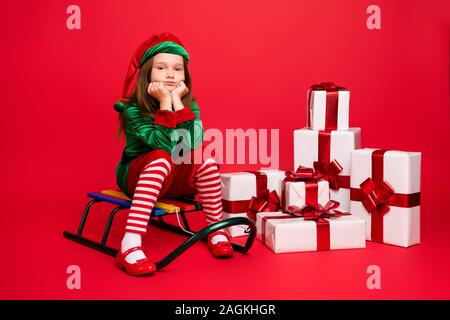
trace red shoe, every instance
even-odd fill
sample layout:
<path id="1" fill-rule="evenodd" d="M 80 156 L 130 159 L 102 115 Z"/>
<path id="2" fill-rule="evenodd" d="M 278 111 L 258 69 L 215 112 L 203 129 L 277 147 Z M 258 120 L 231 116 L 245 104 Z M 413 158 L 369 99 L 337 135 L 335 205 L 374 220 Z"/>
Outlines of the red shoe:
<path id="1" fill-rule="evenodd" d="M 146 257 L 142 259 L 138 260 L 134 263 L 130 263 L 125 260 L 125 257 L 129 254 L 135 251 L 142 250 L 146 256 L 147 256 L 145 250 L 141 246 L 137 246 L 129 249 L 122 253 L 119 251 L 116 258 L 118 263 L 122 269 L 126 271 L 130 275 L 137 276 L 150 274 L 156 272 L 156 265 L 152 261 L 152 260 Z"/>
<path id="2" fill-rule="evenodd" d="M 214 257 L 229 257 L 233 256 L 234 252 L 233 248 L 230 242 L 229 243 L 230 237 L 227 232 L 221 231 L 216 231 L 208 235 L 208 237 L 207 241 L 208 247 Z M 220 235 L 219 234 L 225 235 L 227 237 L 228 241 L 221 241 L 214 244 L 211 242 L 211 238 L 216 235 Z"/>

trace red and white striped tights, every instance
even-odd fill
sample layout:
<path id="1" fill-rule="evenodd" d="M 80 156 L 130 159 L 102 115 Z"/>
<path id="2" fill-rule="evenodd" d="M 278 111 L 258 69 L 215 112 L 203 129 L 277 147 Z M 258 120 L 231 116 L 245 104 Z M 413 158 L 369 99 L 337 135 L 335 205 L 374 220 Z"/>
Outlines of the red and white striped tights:
<path id="1" fill-rule="evenodd" d="M 172 169 L 171 164 L 164 157 L 153 161 L 148 164 L 141 173 L 136 187 L 128 217 L 125 230 L 126 232 L 122 242 L 121 250 L 123 252 L 130 248 L 141 245 L 141 236 L 146 233 L 151 214 L 154 204 L 157 200 L 164 181 Z M 194 181 L 200 197 L 202 201 L 203 211 L 205 212 L 207 224 L 211 224 L 222 220 L 221 183 L 218 167 L 216 162 L 210 158 L 205 160 L 194 175 Z M 130 264 L 145 257 L 143 251 L 136 251 L 129 254 L 126 259 Z M 217 235 L 212 238 L 213 243 L 220 241 L 227 241 L 226 237 L 222 235 Z"/>

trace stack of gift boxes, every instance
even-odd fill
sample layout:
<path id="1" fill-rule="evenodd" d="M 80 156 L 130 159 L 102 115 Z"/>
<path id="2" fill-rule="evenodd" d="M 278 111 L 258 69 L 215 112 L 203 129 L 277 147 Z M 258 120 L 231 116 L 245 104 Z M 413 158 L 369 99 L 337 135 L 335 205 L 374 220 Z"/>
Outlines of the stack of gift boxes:
<path id="1" fill-rule="evenodd" d="M 350 93 L 346 88 L 337 86 L 331 82 L 312 86 L 307 95 L 307 127 L 294 131 L 294 171 L 266 170 L 221 174 L 224 218 L 244 216 L 254 221 L 257 227 L 257 237 L 275 253 L 364 248 L 366 240 L 406 247 L 420 243 L 420 180 L 421 152 L 390 151 L 378 149 L 361 149 L 361 128 L 349 128 Z M 232 226 L 228 230 L 232 237 L 247 235 L 246 226 Z"/>

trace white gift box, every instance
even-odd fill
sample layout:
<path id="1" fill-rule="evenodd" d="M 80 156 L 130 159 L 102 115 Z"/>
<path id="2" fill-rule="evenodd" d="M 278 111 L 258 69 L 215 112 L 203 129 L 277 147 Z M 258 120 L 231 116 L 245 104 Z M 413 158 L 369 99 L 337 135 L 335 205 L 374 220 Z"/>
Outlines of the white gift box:
<path id="1" fill-rule="evenodd" d="M 235 217 L 247 217 L 247 209 L 252 197 L 257 196 L 257 178 L 255 174 L 248 172 L 236 172 L 232 173 L 221 173 L 222 197 L 224 208 L 223 214 L 225 219 Z M 285 176 L 285 171 L 270 169 L 263 169 L 258 171 L 267 177 L 267 189 L 272 192 L 274 189 L 281 198 L 281 190 L 282 182 Z M 233 237 L 243 236 L 248 234 L 248 227 L 245 225 L 236 225 L 228 228 L 229 233 Z M 239 201 L 241 203 L 240 207 L 245 207 L 245 210 L 238 212 L 227 212 L 226 203 Z"/>
<path id="2" fill-rule="evenodd" d="M 323 161 L 328 163 L 336 159 L 343 169 L 338 175 L 349 181 L 351 169 L 350 162 L 350 152 L 361 147 L 361 128 L 351 128 L 346 131 L 335 131 L 328 132 L 316 131 L 305 128 L 302 129 L 294 130 L 294 170 L 300 166 L 312 168 L 315 161 Z M 340 188 L 337 190 L 330 189 L 330 198 L 340 203 L 339 210 L 349 211 L 350 207 L 350 192 L 349 185 L 344 188 Z M 319 147 L 327 152 L 319 152 Z"/>
<path id="3" fill-rule="evenodd" d="M 301 217 L 295 217 L 283 219 L 268 219 L 265 223 L 265 230 L 263 230 L 263 217 L 291 216 L 288 214 L 283 214 L 279 212 L 261 212 L 257 214 L 257 238 L 263 242 L 263 232 L 265 232 L 264 237 L 264 244 L 276 253 L 317 251 L 317 225 L 315 221 L 306 221 Z M 327 219 L 330 226 L 330 232 L 329 236 L 330 242 L 330 250 L 348 249 L 355 248 L 365 248 L 365 223 L 363 219 L 353 215 Z"/>
<path id="4" fill-rule="evenodd" d="M 351 152 L 351 186 L 352 190 L 351 197 L 351 213 L 359 216 L 366 221 L 366 239 L 404 247 L 410 246 L 420 243 L 420 183 L 421 161 L 421 152 L 385 151 L 376 161 L 375 149 L 361 149 Z M 390 196 L 388 201 L 389 211 L 381 218 L 382 242 L 376 239 L 372 239 L 372 229 L 377 227 L 371 225 L 374 213 L 369 213 L 363 203 L 358 199 L 357 194 L 364 195 L 361 191 L 361 184 L 369 177 L 376 181 L 386 181 L 393 189 L 394 195 Z"/>
<path id="5" fill-rule="evenodd" d="M 323 90 L 313 90 L 309 92 L 308 110 L 309 114 L 308 121 L 308 128 L 314 130 L 324 130 L 328 129 L 337 130 L 349 130 L 349 110 L 350 92 L 346 90 L 342 90 L 338 91 L 338 100 L 336 116 L 337 116 L 336 123 L 337 126 L 332 126 L 330 129 L 330 123 L 326 124 L 327 114 L 327 91 Z"/>
<path id="6" fill-rule="evenodd" d="M 285 182 L 285 208 L 290 207 L 288 206 L 295 205 L 301 207 L 306 204 L 306 183 L 302 181 L 290 182 Z M 328 181 L 324 180 L 316 181 L 317 185 L 317 203 L 318 203 L 324 206 L 329 200 L 329 190 Z"/>

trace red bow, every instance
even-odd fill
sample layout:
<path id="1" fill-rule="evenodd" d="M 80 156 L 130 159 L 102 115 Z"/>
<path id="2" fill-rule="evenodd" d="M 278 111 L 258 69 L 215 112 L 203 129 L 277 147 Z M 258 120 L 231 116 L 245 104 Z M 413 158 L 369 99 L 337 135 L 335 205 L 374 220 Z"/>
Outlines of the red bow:
<path id="1" fill-rule="evenodd" d="M 322 82 L 319 84 L 313 84 L 311 87 L 312 90 L 318 90 L 335 91 L 346 90 L 346 88 L 344 87 L 338 86 L 333 82 Z"/>
<path id="2" fill-rule="evenodd" d="M 377 213 L 382 215 L 382 216 L 389 212 L 390 208 L 388 204 L 389 198 L 393 194 L 395 190 L 385 180 L 380 183 L 375 183 L 370 177 L 360 184 L 362 190 L 365 195 L 364 200 L 363 198 L 362 203 L 366 209 L 370 213 Z"/>
<path id="3" fill-rule="evenodd" d="M 318 172 L 323 175 L 323 178 L 329 182 L 329 187 L 334 190 L 338 190 L 340 186 L 338 175 L 343 169 L 342 167 L 337 160 L 333 160 L 332 162 L 328 163 L 315 161 L 314 164 L 314 169 Z"/>
<path id="4" fill-rule="evenodd" d="M 317 229 L 317 250 L 320 251 L 326 250 L 330 250 L 331 243 L 330 236 L 330 222 L 324 218 L 333 218 L 337 217 L 350 215 L 350 213 L 333 210 L 339 206 L 339 202 L 333 200 L 329 200 L 324 207 L 320 204 L 312 205 L 306 205 L 301 208 L 297 206 L 289 206 L 286 212 L 296 217 L 302 217 L 306 220 L 313 221 L 316 223 Z"/>
<path id="5" fill-rule="evenodd" d="M 350 215 L 350 213 L 338 211 L 339 210 L 333 210 L 340 206 L 338 201 L 330 200 L 323 206 L 319 204 L 315 205 L 306 205 L 299 207 L 294 205 L 287 207 L 287 213 L 288 213 L 297 217 L 302 217 L 306 220 L 311 220 L 318 221 L 323 220 L 326 218 L 331 218 L 343 216 Z"/>
<path id="6" fill-rule="evenodd" d="M 278 211 L 280 208 L 280 198 L 275 190 L 270 191 L 267 189 L 262 192 L 260 196 L 257 197 L 253 196 L 250 201 L 249 207 L 247 210 L 247 216 L 252 220 L 256 221 L 256 213 L 261 212 L 267 211 L 265 212 Z"/>
<path id="7" fill-rule="evenodd" d="M 291 171 L 286 171 L 285 173 L 285 177 L 286 175 L 285 181 L 297 181 L 314 180 L 318 180 L 323 178 L 323 175 L 318 171 L 312 168 L 302 167 L 304 166 L 299 166 L 295 172 Z"/>

